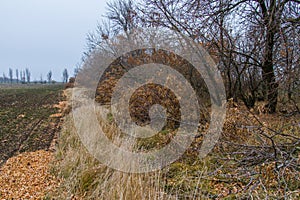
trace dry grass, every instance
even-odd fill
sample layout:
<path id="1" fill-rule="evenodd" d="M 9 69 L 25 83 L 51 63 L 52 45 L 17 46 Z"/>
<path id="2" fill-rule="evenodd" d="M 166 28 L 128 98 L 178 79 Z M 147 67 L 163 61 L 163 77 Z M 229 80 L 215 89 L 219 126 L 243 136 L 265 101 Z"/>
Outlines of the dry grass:
<path id="1" fill-rule="evenodd" d="M 275 133 L 268 127 L 271 127 L 283 134 L 295 136 L 294 142 L 299 140 L 300 133 L 298 125 L 300 119 L 296 116 L 264 115 L 257 115 L 235 105 L 229 105 L 227 118 L 222 139 L 211 154 L 203 160 L 197 158 L 197 149 L 201 143 L 202 137 L 197 138 L 191 146 L 179 160 L 161 170 L 145 174 L 137 174 L 125 173 L 106 167 L 90 155 L 82 144 L 76 132 L 71 114 L 66 116 L 65 124 L 61 133 L 57 150 L 57 160 L 54 169 L 56 174 L 63 180 L 58 192 L 52 194 L 54 199 L 126 199 L 130 200 L 145 199 L 249 199 L 275 198 L 292 199 L 299 198 L 300 177 L 299 168 L 300 158 L 299 143 L 293 144 L 294 151 L 283 148 L 285 144 L 292 144 L 292 139 L 281 134 L 275 135 L 274 140 L 278 146 L 276 146 L 279 153 L 291 152 L 290 158 L 283 159 L 285 154 L 275 157 L 272 153 L 272 142 L 266 137 Z M 132 143 L 119 143 L 117 139 L 121 134 L 116 127 L 108 110 L 104 108 L 105 112 L 98 113 L 107 136 L 117 144 L 121 145 L 128 144 L 127 149 L 133 149 Z M 69 97 L 72 90 L 67 90 Z M 279 164 L 285 164 L 279 168 Z M 258 145 L 257 149 L 254 145 Z"/>
<path id="2" fill-rule="evenodd" d="M 63 184 L 57 194 L 52 197 L 62 199 L 73 197 L 77 199 L 167 199 L 172 199 L 172 197 L 167 195 L 163 190 L 162 186 L 164 183 L 160 181 L 161 176 L 161 172 L 156 172 L 149 174 L 135 174 L 125 173 L 115 170 L 109 168 L 100 163 L 89 154 L 86 149 L 81 143 L 75 129 L 73 120 L 71 115 L 67 115 L 65 119 L 65 124 L 61 133 L 57 153 L 57 161 L 58 166 L 54 167 L 58 176 L 63 179 Z M 111 136 L 118 132 L 113 127 L 106 130 Z M 107 123 L 110 123 L 108 119 Z"/>

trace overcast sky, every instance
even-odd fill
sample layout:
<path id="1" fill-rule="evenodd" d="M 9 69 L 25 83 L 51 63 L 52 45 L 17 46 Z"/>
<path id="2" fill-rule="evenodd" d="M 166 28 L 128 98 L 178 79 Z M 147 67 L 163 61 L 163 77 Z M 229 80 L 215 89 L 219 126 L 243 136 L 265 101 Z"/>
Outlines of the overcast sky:
<path id="1" fill-rule="evenodd" d="M 62 81 L 62 73 L 64 68 L 68 69 L 70 75 L 73 75 L 76 64 L 80 62 L 82 54 L 86 49 L 86 39 L 87 33 L 95 30 L 98 23 L 105 13 L 106 3 L 109 0 L 0 0 L 0 78 L 4 72 L 8 76 L 9 67 L 13 69 L 15 78 L 15 69 L 22 69 L 29 68 L 32 75 L 30 80 L 40 80 L 41 73 L 46 80 L 46 75 L 51 69 L 53 76 L 53 80 Z"/>

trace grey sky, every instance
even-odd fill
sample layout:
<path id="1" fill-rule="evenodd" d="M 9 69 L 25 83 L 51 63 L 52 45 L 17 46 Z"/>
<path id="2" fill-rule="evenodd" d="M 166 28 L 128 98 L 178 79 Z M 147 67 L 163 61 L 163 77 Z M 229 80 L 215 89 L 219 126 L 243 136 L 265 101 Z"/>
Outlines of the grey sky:
<path id="1" fill-rule="evenodd" d="M 8 76 L 8 69 L 13 68 L 15 77 L 15 69 L 23 69 L 28 68 L 31 70 L 32 80 L 40 80 L 41 73 L 46 79 L 46 75 L 51 69 L 53 74 L 53 80 L 62 81 L 62 72 L 64 68 L 68 69 L 70 75 L 73 75 L 75 65 L 80 62 L 82 54 L 86 48 L 86 37 L 87 33 L 96 29 L 97 23 L 105 13 L 105 9 L 107 0 L 0 0 L 0 76 L 4 73 Z"/>

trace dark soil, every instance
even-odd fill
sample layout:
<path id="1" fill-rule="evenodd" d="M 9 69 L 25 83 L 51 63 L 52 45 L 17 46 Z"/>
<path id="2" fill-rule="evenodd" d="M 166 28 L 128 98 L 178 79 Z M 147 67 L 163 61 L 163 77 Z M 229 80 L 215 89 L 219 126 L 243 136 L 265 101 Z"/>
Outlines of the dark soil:
<path id="1" fill-rule="evenodd" d="M 64 86 L 60 85 L 30 86 L 2 86 L 0 88 L 0 167 L 9 158 L 23 152 L 34 151 L 43 149 L 48 150 L 55 134 L 60 128 L 60 118 L 49 118 L 50 115 L 58 112 L 59 111 L 52 106 L 63 99 L 61 92 Z"/>

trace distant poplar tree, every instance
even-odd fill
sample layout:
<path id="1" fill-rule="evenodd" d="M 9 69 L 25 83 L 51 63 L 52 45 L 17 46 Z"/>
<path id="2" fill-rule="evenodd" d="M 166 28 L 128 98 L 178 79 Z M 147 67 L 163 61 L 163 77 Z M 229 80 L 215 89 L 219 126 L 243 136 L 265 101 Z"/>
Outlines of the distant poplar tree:
<path id="1" fill-rule="evenodd" d="M 10 67 L 9 70 L 9 74 L 10 82 L 12 85 L 13 77 L 13 71 Z"/>
<path id="2" fill-rule="evenodd" d="M 16 73 L 17 83 L 19 83 L 19 72 L 17 68 L 15 72 Z"/>
<path id="3" fill-rule="evenodd" d="M 68 81 L 68 77 L 69 77 L 67 69 L 64 69 L 63 74 L 63 82 L 67 83 Z"/>
<path id="4" fill-rule="evenodd" d="M 21 69 L 19 73 L 20 77 L 20 81 L 22 84 L 22 71 Z"/>
<path id="5" fill-rule="evenodd" d="M 31 74 L 28 68 L 26 68 L 26 71 L 25 69 L 27 83 L 30 83 L 30 80 Z"/>
<path id="6" fill-rule="evenodd" d="M 47 75 L 48 82 L 50 85 L 52 78 L 52 71 L 50 70 Z"/>
<path id="7" fill-rule="evenodd" d="M 25 71 L 23 69 L 22 74 L 22 83 L 25 83 L 26 82 L 25 75 Z"/>
<path id="8" fill-rule="evenodd" d="M 6 83 L 7 79 L 5 73 L 3 73 L 3 82 Z"/>

